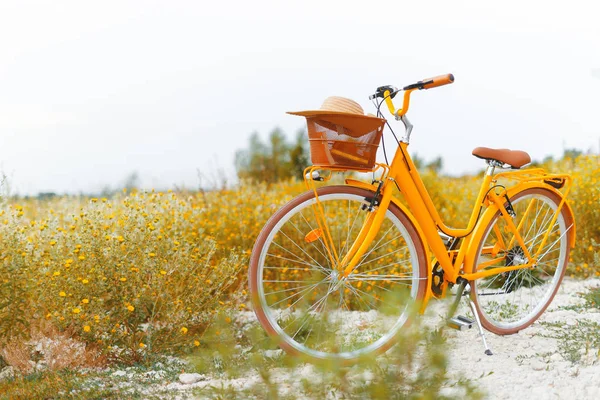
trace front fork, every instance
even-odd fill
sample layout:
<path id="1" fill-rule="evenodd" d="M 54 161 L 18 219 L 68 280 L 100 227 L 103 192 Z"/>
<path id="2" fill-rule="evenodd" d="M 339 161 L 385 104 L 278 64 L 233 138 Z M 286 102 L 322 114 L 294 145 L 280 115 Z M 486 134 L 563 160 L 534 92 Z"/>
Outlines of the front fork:
<path id="1" fill-rule="evenodd" d="M 358 236 L 348 252 L 341 261 L 339 265 L 339 269 L 342 273 L 344 277 L 348 277 L 352 273 L 371 244 L 378 232 L 383 222 L 391 200 L 393 191 L 392 178 L 387 176 L 384 180 L 381 198 L 378 206 L 372 210 L 368 210 L 369 214 L 364 223 Z"/>

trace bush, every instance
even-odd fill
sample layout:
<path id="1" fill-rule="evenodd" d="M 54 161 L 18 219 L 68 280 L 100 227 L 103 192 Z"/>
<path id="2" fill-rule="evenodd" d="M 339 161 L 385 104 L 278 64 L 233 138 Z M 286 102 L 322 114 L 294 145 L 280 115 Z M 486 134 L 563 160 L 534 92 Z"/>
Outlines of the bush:
<path id="1" fill-rule="evenodd" d="M 0 306 L 0 334 L 5 345 L 20 338 L 32 322 L 46 320 L 61 331 L 72 331 L 74 337 L 88 344 L 98 346 L 108 359 L 123 362 L 136 362 L 156 353 L 177 352 L 194 345 L 219 308 L 226 306 L 224 294 L 230 290 L 246 258 L 234 249 L 216 260 L 217 242 L 198 228 L 198 223 L 206 218 L 205 212 L 173 194 L 152 193 L 83 202 L 78 214 L 72 214 L 68 207 L 56 210 L 51 207 L 65 205 L 60 201 L 37 206 L 34 212 L 38 218 L 26 218 L 26 209 L 16 204 L 1 211 L 5 219 L 0 226 L 0 235 L 3 245 L 0 251 L 0 272 L 3 297 Z"/>

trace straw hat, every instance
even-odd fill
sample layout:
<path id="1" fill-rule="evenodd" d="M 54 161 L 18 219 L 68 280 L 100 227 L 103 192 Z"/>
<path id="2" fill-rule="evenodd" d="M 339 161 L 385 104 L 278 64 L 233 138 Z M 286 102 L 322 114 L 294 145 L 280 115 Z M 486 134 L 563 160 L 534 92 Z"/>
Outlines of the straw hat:
<path id="1" fill-rule="evenodd" d="M 385 120 L 371 115 L 365 115 L 361 106 L 356 102 L 350 99 L 336 96 L 331 96 L 326 99 L 319 110 L 314 110 L 291 112 L 287 114 L 297 115 L 306 117 L 309 127 L 309 139 L 311 136 L 311 129 L 316 129 L 315 124 L 328 129 L 333 132 L 353 137 L 360 137 L 376 130 L 381 133 Z"/>
<path id="2" fill-rule="evenodd" d="M 288 114 L 303 116 L 308 117 L 322 115 L 348 115 L 348 114 L 370 118 L 373 118 L 370 116 L 366 116 L 362 107 L 356 102 L 347 98 L 336 96 L 331 96 L 324 101 L 319 110 L 313 110 L 292 112 L 288 112 Z"/>

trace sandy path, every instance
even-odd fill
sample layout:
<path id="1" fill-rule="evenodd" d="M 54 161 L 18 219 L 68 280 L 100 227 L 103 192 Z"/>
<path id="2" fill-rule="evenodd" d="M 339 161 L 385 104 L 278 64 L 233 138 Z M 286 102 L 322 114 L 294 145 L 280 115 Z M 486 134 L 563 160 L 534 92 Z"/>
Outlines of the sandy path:
<path id="1" fill-rule="evenodd" d="M 532 326 L 514 335 L 506 336 L 497 336 L 486 332 L 486 339 L 495 355 L 488 356 L 483 353 L 483 345 L 476 329 L 449 332 L 449 342 L 454 347 L 449 355 L 450 361 L 450 368 L 456 376 L 461 374 L 485 390 L 490 398 L 499 399 L 558 399 L 583 398 L 587 399 L 600 398 L 600 360 L 598 356 L 598 349 L 582 355 L 581 360 L 575 364 L 564 359 L 558 352 L 559 340 L 542 337 L 551 333 L 541 322 L 557 322 L 563 324 L 566 333 L 584 319 L 600 322 L 600 310 L 589 309 L 583 310 L 566 310 L 562 307 L 582 304 L 582 299 L 576 293 L 586 292 L 588 288 L 600 286 L 600 279 L 582 281 L 565 280 L 549 308 Z"/>
<path id="2" fill-rule="evenodd" d="M 552 334 L 570 335 L 585 320 L 600 323 L 600 310 L 580 307 L 568 308 L 585 303 L 579 294 L 600 286 L 600 279 L 593 279 L 584 281 L 565 279 L 551 305 L 536 323 L 518 334 L 502 337 L 486 332 L 486 337 L 494 354 L 490 356 L 485 355 L 483 345 L 475 327 L 465 331 L 447 330 L 450 363 L 449 367 L 450 383 L 465 378 L 492 399 L 600 399 L 600 357 L 598 348 L 585 352 L 585 338 L 578 342 L 577 359 L 574 363 L 566 359 L 559 347 L 564 341 L 546 337 Z M 173 383 L 162 387 L 178 397 L 206 398 L 202 394 L 202 388 L 229 386 L 238 390 L 242 390 L 262 381 L 259 375 L 251 374 L 231 379 L 204 376 L 201 381 L 189 384 Z M 278 368 L 273 371 L 273 381 L 277 383 L 280 394 L 300 393 L 299 377 L 318 379 L 318 374 L 312 366 L 307 364 L 293 371 Z M 246 325 L 256 323 L 254 313 L 246 312 L 239 315 Z M 442 315 L 445 305 L 440 302 L 432 304 L 433 315 Z M 448 395 L 459 395 L 453 387 L 444 388 Z M 558 323 L 560 327 L 550 328 L 545 323 Z M 281 350 L 271 350 L 275 358 L 281 354 Z M 426 317 L 426 321 L 432 321 L 437 317 Z M 600 332 L 592 332 L 591 335 L 600 336 Z M 333 393 L 329 398 L 338 398 Z"/>

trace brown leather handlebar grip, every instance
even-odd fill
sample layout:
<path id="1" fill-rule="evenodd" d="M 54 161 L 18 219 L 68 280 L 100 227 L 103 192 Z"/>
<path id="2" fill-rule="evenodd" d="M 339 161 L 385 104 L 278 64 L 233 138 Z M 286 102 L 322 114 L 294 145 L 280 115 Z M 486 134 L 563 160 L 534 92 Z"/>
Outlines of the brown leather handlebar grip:
<path id="1" fill-rule="evenodd" d="M 437 87 L 453 83 L 454 82 L 454 78 L 453 74 L 445 74 L 447 75 L 442 75 L 427 79 L 425 79 L 421 81 L 423 85 L 422 88 L 424 89 L 428 89 Z"/>

